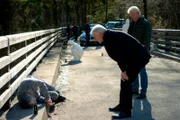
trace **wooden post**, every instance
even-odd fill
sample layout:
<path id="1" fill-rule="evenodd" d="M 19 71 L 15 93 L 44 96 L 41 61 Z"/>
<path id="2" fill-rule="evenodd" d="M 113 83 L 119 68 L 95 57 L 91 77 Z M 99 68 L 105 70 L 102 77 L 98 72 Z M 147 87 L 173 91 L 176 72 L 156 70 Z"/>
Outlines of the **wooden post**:
<path id="1" fill-rule="evenodd" d="M 4 105 L 2 109 L 4 110 L 8 110 L 10 107 L 12 102 L 11 101 L 11 97 Z M 8 47 L 7 54 L 9 57 L 10 53 L 10 41 L 8 37 L 7 36 L 8 40 Z M 10 81 L 6 84 L 5 89 L 5 90 L 9 88 L 10 86 Z M 11 68 L 10 69 L 10 64 L 8 64 L 8 72 L 9 72 Z"/>
<path id="2" fill-rule="evenodd" d="M 66 7 L 67 11 L 66 18 L 66 25 L 69 24 L 70 24 L 70 11 L 69 4 L 69 0 L 66 0 Z"/>
<path id="3" fill-rule="evenodd" d="M 166 41 L 165 45 L 167 48 L 166 47 L 165 52 L 170 52 L 169 48 L 170 48 L 169 42 L 171 41 L 167 38 L 165 40 Z M 167 36 L 168 37 L 169 34 L 168 31 L 165 31 L 164 36 Z"/>

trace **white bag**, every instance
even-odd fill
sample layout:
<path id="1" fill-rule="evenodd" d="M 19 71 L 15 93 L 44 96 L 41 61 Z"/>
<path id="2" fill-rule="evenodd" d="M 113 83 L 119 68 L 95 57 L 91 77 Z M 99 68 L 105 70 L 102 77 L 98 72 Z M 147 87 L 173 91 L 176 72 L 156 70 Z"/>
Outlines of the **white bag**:
<path id="1" fill-rule="evenodd" d="M 126 19 L 126 21 L 124 25 L 122 27 L 122 31 L 126 32 L 127 34 L 130 24 L 130 20 L 128 19 Z"/>
<path id="2" fill-rule="evenodd" d="M 84 53 L 83 50 L 80 45 L 71 40 L 69 40 L 68 43 L 70 45 L 72 45 L 71 51 L 73 56 L 74 56 L 74 60 L 80 60 L 82 57 Z"/>

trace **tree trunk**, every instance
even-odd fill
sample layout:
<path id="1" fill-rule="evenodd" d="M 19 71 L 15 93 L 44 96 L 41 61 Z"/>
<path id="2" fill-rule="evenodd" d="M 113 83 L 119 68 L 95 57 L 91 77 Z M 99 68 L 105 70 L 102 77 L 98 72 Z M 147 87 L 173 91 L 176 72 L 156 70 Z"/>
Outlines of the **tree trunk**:
<path id="1" fill-rule="evenodd" d="M 144 16 L 147 20 L 147 0 L 143 0 L 144 10 Z"/>
<path id="2" fill-rule="evenodd" d="M 76 24 L 80 25 L 81 23 L 79 17 L 80 19 L 79 10 L 78 1 L 76 4 L 76 10 L 77 22 Z"/>
<path id="3" fill-rule="evenodd" d="M 10 1 L 8 0 L 2 0 L 1 3 L 0 9 L 0 13 L 2 17 L 1 16 L 0 24 L 2 27 L 2 32 L 3 30 L 2 35 L 6 35 L 10 33 L 10 17 L 11 19 L 10 15 L 11 17 L 10 12 L 11 12 L 10 5 Z"/>
<path id="4" fill-rule="evenodd" d="M 86 18 L 87 14 L 86 11 L 87 13 L 87 2 L 84 2 L 84 12 L 83 23 L 87 23 L 87 18 L 86 20 L 87 16 Z"/>
<path id="5" fill-rule="evenodd" d="M 58 26 L 57 13 L 57 1 L 55 0 L 53 0 L 53 15 L 54 23 L 54 27 L 57 28 L 58 27 L 57 24 Z"/>

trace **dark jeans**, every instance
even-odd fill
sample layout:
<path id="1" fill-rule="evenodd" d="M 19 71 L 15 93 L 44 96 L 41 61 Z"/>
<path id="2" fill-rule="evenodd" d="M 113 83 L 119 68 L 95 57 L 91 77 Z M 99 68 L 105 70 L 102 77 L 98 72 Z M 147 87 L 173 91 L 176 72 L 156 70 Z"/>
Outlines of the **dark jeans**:
<path id="1" fill-rule="evenodd" d="M 68 33 L 67 36 L 67 42 L 70 38 L 70 33 Z"/>
<path id="2" fill-rule="evenodd" d="M 77 41 L 78 35 L 76 34 L 74 34 L 75 41 Z"/>
<path id="3" fill-rule="evenodd" d="M 138 78 L 138 75 L 135 81 L 132 85 L 132 91 L 134 92 L 139 91 L 139 77 L 140 77 L 141 92 L 141 94 L 146 94 L 147 93 L 148 81 L 148 76 L 146 70 L 146 69 L 147 68 L 143 67 L 140 72 L 139 76 Z"/>
<path id="4" fill-rule="evenodd" d="M 86 32 L 86 46 L 90 45 L 89 44 L 90 37 L 90 33 L 88 32 Z"/>
<path id="5" fill-rule="evenodd" d="M 119 100 L 121 111 L 127 113 L 131 113 L 132 105 L 132 84 L 136 79 L 136 78 L 143 66 L 132 65 L 134 66 L 130 66 L 127 70 L 126 73 L 127 71 L 127 75 L 129 78 L 129 80 L 122 80 L 121 78 L 121 83 L 120 87 L 121 85 L 120 96 L 120 102 Z"/>

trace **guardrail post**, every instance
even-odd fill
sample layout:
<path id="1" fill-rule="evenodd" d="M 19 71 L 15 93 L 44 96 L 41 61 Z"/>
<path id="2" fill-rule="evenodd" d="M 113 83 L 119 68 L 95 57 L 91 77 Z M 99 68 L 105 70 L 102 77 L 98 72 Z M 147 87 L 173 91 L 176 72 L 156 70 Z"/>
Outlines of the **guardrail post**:
<path id="1" fill-rule="evenodd" d="M 25 56 L 25 58 L 26 60 L 28 55 L 26 51 Z M 25 49 L 27 46 L 27 39 L 25 42 Z M 25 70 L 27 70 L 27 65 L 26 63 Z"/>
<path id="2" fill-rule="evenodd" d="M 170 50 L 169 49 L 170 45 L 169 44 L 170 40 L 166 38 L 165 41 L 166 41 L 165 46 L 168 48 L 165 48 L 165 52 L 169 52 Z M 167 30 L 166 32 L 165 30 L 165 32 L 164 36 L 168 36 L 169 35 Z"/>
<path id="3" fill-rule="evenodd" d="M 31 72 L 30 74 L 37 70 L 37 67 L 38 63 Z M 37 36 L 35 32 L 35 39 L 34 37 L 35 41 L 37 41 Z M 41 35 L 40 38 L 41 39 L 44 37 Z M 41 59 L 39 63 L 43 62 L 42 61 Z M 37 49 L 38 48 L 34 49 L 37 50 Z"/>
<path id="4" fill-rule="evenodd" d="M 152 42 L 151 51 L 158 50 L 158 45 L 156 41 L 157 41 L 157 37 L 155 40 L 154 37 L 152 37 Z M 157 32 L 155 31 L 152 33 L 155 35 L 157 35 Z"/>
<path id="5" fill-rule="evenodd" d="M 2 109 L 5 110 L 9 109 L 11 105 L 12 102 L 10 97 L 9 99 L 4 105 Z M 9 57 L 10 53 L 10 41 L 8 37 L 7 36 L 8 42 L 7 54 Z M 8 89 L 10 86 L 10 81 L 3 87 L 6 89 Z M 10 70 L 10 64 L 8 64 L 7 68 L 8 66 L 8 73 Z"/>

